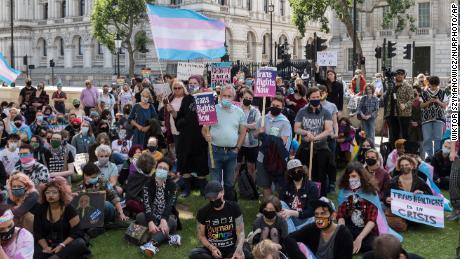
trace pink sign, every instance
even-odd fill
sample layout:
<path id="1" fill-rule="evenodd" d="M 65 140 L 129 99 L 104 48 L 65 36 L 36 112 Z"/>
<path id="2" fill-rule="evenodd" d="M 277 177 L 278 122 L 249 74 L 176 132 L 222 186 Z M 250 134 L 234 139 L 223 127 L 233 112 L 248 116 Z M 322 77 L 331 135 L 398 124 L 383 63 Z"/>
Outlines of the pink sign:
<path id="1" fill-rule="evenodd" d="M 274 97 L 276 93 L 276 82 L 277 68 L 275 67 L 265 67 L 259 69 L 256 74 L 255 86 L 254 87 L 254 96 L 259 97 Z"/>
<path id="2" fill-rule="evenodd" d="M 215 106 L 214 97 L 212 92 L 205 92 L 207 93 L 202 93 L 196 94 L 194 95 L 197 111 L 198 120 L 200 125 L 212 125 L 217 124 L 217 115 Z"/>

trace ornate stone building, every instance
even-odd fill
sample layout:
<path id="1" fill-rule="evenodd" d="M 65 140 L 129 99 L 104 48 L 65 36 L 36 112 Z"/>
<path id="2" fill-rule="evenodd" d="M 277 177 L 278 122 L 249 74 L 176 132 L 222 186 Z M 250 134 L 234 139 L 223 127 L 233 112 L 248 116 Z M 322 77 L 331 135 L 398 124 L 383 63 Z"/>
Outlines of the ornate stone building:
<path id="1" fill-rule="evenodd" d="M 358 36 L 361 42 L 366 62 L 367 77 L 372 77 L 377 70 L 377 61 L 375 57 L 375 47 L 383 45 L 384 37 L 388 41 L 397 42 L 396 48 L 396 57 L 387 63 L 394 68 L 404 68 L 408 72 L 408 76 L 412 76 L 413 71 L 415 76 L 419 73 L 425 73 L 447 78 L 450 74 L 450 4 L 451 0 L 415 0 L 415 5 L 411 7 L 408 12 L 415 18 L 415 24 L 417 28 L 415 32 L 406 29 L 401 32 L 395 33 L 395 23 L 387 27 L 382 27 L 383 14 L 389 9 L 383 8 L 376 9 L 373 13 L 358 13 Z M 332 38 L 329 43 L 330 49 L 338 51 L 338 64 L 337 71 L 349 79 L 352 74 L 352 40 L 347 36 L 347 32 L 344 25 L 334 16 L 331 25 Z M 413 52 L 415 60 L 414 71 L 410 60 L 403 59 L 404 45 L 411 44 L 415 40 L 415 51 Z M 366 1 L 370 5 L 365 9 L 369 9 L 373 1 Z"/>
<path id="2" fill-rule="evenodd" d="M 35 65 L 36 69 L 31 72 L 34 78 L 49 79 L 50 72 L 49 65 L 51 58 L 56 62 L 55 74 L 64 81 L 74 82 L 91 77 L 95 79 L 105 80 L 112 77 L 115 72 L 117 57 L 104 46 L 98 43 L 91 35 L 90 16 L 92 8 L 92 0 L 0 0 L 0 50 L 9 60 L 10 54 L 10 1 L 14 1 L 14 39 L 16 68 L 26 71 L 26 67 L 23 63 L 23 57 L 28 55 L 28 65 Z M 168 5 L 196 10 L 207 16 L 214 18 L 224 19 L 226 24 L 226 39 L 230 60 L 265 62 L 269 61 L 270 43 L 270 17 L 269 8 L 270 0 L 157 0 L 157 4 Z M 293 59 L 303 59 L 306 39 L 311 37 L 318 27 L 316 24 L 309 24 L 306 37 L 302 38 L 295 27 L 291 23 L 291 12 L 288 0 L 274 0 L 273 25 L 273 42 L 289 42 Z M 135 55 L 137 72 L 143 67 L 148 67 L 158 71 L 159 67 L 154 49 L 153 43 L 149 42 L 146 47 L 150 51 L 145 54 L 139 53 Z M 120 54 L 122 75 L 127 73 L 128 55 Z M 143 31 L 150 35 L 148 21 L 137 26 L 136 33 Z"/>

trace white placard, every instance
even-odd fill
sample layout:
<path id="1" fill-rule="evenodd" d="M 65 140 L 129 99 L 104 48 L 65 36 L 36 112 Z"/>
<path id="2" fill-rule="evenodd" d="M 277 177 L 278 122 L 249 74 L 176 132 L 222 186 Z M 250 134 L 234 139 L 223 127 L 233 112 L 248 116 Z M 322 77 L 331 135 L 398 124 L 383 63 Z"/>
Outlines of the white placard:
<path id="1" fill-rule="evenodd" d="M 88 161 L 89 160 L 89 156 L 88 153 L 79 153 L 81 154 L 76 154 L 74 161 L 74 163 L 73 163 L 78 175 L 83 175 L 82 168 Z"/>
<path id="2" fill-rule="evenodd" d="M 189 77 L 193 75 L 203 75 L 205 67 L 205 65 L 200 63 L 194 63 L 178 62 L 177 71 L 177 79 L 180 80 L 188 80 Z"/>
<path id="3" fill-rule="evenodd" d="M 317 52 L 317 64 L 320 66 L 324 67 L 333 66 L 337 66 L 337 52 L 333 51 L 320 51 L 322 52 Z"/>
<path id="4" fill-rule="evenodd" d="M 166 97 L 168 96 L 172 93 L 171 89 L 168 83 L 164 83 L 160 84 L 153 84 L 154 91 L 157 97 L 158 96 Z"/>

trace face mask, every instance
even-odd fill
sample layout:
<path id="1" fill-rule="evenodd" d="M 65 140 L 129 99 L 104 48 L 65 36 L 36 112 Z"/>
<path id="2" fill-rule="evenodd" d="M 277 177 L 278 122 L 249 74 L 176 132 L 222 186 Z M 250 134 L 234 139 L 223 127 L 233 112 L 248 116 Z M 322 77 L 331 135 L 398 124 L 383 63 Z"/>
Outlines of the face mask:
<path id="1" fill-rule="evenodd" d="M 309 100 L 311 106 L 316 107 L 320 105 L 321 100 Z"/>
<path id="2" fill-rule="evenodd" d="M 411 172 L 411 168 L 407 167 L 403 167 L 405 168 L 401 168 L 401 172 L 405 173 L 406 174 L 410 173 Z"/>
<path id="3" fill-rule="evenodd" d="M 85 135 L 88 133 L 89 129 L 88 127 L 82 127 L 81 130 L 82 134 Z"/>
<path id="4" fill-rule="evenodd" d="M 109 161 L 109 158 L 107 157 L 100 157 L 102 158 L 98 158 L 99 165 L 102 166 L 106 165 Z"/>
<path id="5" fill-rule="evenodd" d="M 144 103 L 148 103 L 149 102 L 149 98 L 147 97 L 141 97 L 141 101 Z"/>
<path id="6" fill-rule="evenodd" d="M 332 223 L 332 219 L 331 221 L 330 217 L 315 217 L 315 222 L 316 226 L 320 229 L 327 229 Z"/>
<path id="7" fill-rule="evenodd" d="M 13 196 L 17 197 L 21 197 L 24 196 L 26 189 L 25 191 L 25 187 L 22 187 L 18 188 L 12 189 L 12 192 Z"/>
<path id="8" fill-rule="evenodd" d="M 44 116 L 40 115 L 36 117 L 37 121 L 41 121 L 40 122 L 44 120 Z"/>
<path id="9" fill-rule="evenodd" d="M 372 158 L 369 158 L 365 160 L 366 164 L 370 166 L 372 166 L 376 164 L 377 162 L 377 160 Z"/>
<path id="10" fill-rule="evenodd" d="M 56 120 L 60 123 L 63 123 L 64 122 L 64 118 L 59 118 Z"/>
<path id="11" fill-rule="evenodd" d="M 164 169 L 156 169 L 155 178 L 160 180 L 164 180 L 166 179 L 168 175 L 168 171 Z"/>
<path id="12" fill-rule="evenodd" d="M 448 155 L 450 153 L 450 149 L 443 146 L 442 148 L 442 152 L 444 155 Z"/>
<path id="13" fill-rule="evenodd" d="M 248 106 L 250 106 L 252 104 L 252 100 L 247 99 L 243 99 L 243 105 Z"/>
<path id="14" fill-rule="evenodd" d="M 6 232 L 0 232 L 0 240 L 3 242 L 1 243 L 6 242 L 12 239 L 14 234 L 15 228 L 14 226 L 12 227 Z"/>
<path id="15" fill-rule="evenodd" d="M 94 178 L 90 178 L 88 181 L 88 184 L 93 185 L 95 185 L 98 181 L 98 177 Z"/>
<path id="16" fill-rule="evenodd" d="M 59 148 L 60 147 L 62 142 L 59 140 L 51 140 L 50 143 L 51 147 L 57 149 L 55 148 Z"/>
<path id="17" fill-rule="evenodd" d="M 80 104 L 77 104 L 73 106 L 76 108 L 77 110 L 80 106 Z"/>
<path id="18" fill-rule="evenodd" d="M 22 124 L 22 123 L 15 122 L 14 125 L 18 128 L 20 128 Z"/>
<path id="19" fill-rule="evenodd" d="M 270 220 L 271 220 L 276 217 L 276 211 L 264 211 L 266 210 L 262 211 L 262 213 L 264 216 L 266 218 Z"/>
<path id="20" fill-rule="evenodd" d="M 351 190 L 355 190 L 361 187 L 361 183 L 360 179 L 349 179 L 349 186 Z"/>
<path id="21" fill-rule="evenodd" d="M 216 199 L 218 200 L 210 201 L 211 206 L 214 208 L 220 208 L 223 204 L 223 203 L 222 199 Z"/>
<path id="22" fill-rule="evenodd" d="M 147 147 L 149 151 L 153 153 L 154 152 L 158 149 L 157 148 L 156 146 L 149 146 Z"/>
<path id="23" fill-rule="evenodd" d="M 119 139 L 124 140 L 126 137 L 126 132 L 122 131 L 120 131 L 118 135 L 119 135 Z"/>
<path id="24" fill-rule="evenodd" d="M 362 151 L 364 155 L 369 149 L 370 151 L 370 148 L 369 148 L 362 148 Z"/>
<path id="25" fill-rule="evenodd" d="M 7 144 L 9 145 L 9 150 L 12 151 L 16 150 L 17 149 L 17 145 L 19 145 L 15 142 Z"/>
<path id="26" fill-rule="evenodd" d="M 298 182 L 299 180 L 300 182 L 303 178 L 303 174 L 304 175 L 303 171 L 297 171 L 299 172 L 294 172 L 290 174 L 291 179 Z"/>
<path id="27" fill-rule="evenodd" d="M 271 107 L 270 110 L 271 115 L 275 116 L 275 117 L 281 114 L 281 108 L 277 107 Z"/>
<path id="28" fill-rule="evenodd" d="M 232 104 L 232 102 L 230 100 L 226 99 L 222 99 L 221 103 L 224 108 L 230 108 Z"/>
<path id="29" fill-rule="evenodd" d="M 39 143 L 31 143 L 31 145 L 34 149 L 34 150 L 38 148 L 39 148 Z"/>
<path id="30" fill-rule="evenodd" d="M 34 158 L 32 154 L 27 154 L 23 155 L 20 155 L 20 160 L 22 164 L 28 164 L 34 161 Z"/>

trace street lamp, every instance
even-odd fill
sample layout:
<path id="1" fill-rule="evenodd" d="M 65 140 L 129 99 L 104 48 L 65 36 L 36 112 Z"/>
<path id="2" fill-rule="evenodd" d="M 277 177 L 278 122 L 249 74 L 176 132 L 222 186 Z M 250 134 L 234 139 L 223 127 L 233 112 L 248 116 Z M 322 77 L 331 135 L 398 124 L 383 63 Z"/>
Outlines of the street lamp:
<path id="1" fill-rule="evenodd" d="M 120 78 L 120 53 L 121 49 L 122 41 L 118 33 L 117 34 L 115 41 L 115 46 L 117 50 L 117 78 Z"/>
<path id="2" fill-rule="evenodd" d="M 11 0 L 10 3 L 10 29 L 11 43 L 10 56 L 11 60 L 10 64 L 13 68 L 15 67 L 14 56 L 14 0 Z"/>
<path id="3" fill-rule="evenodd" d="M 271 3 L 268 6 L 268 11 L 270 14 L 270 65 L 274 64 L 273 63 L 273 28 L 273 17 L 274 7 L 273 2 L 269 2 Z"/>

